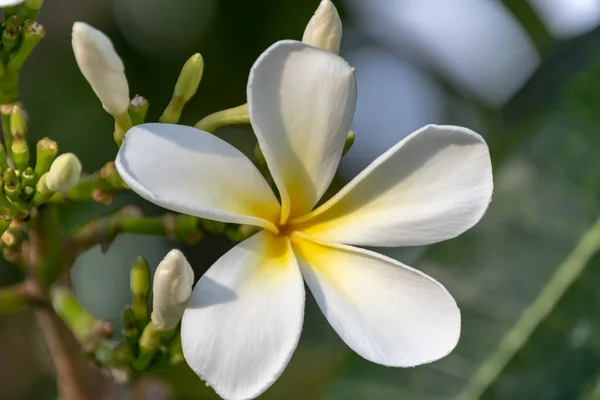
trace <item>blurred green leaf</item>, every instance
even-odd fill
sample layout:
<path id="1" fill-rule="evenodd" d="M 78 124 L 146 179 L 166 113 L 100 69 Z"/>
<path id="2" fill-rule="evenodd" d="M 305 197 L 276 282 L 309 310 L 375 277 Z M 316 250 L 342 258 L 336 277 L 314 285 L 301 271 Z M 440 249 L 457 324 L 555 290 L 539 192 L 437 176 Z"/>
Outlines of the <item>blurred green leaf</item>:
<path id="1" fill-rule="evenodd" d="M 594 385 L 600 372 L 600 336 L 596 334 L 600 329 L 600 314 L 597 309 L 600 304 L 600 292 L 597 287 L 600 280 L 600 218 L 582 238 L 574 250 L 559 267 L 533 303 L 527 308 L 516 323 L 504 337 L 498 346 L 477 370 L 456 399 L 462 400 L 526 398 L 561 399 L 578 399 L 589 387 Z"/>

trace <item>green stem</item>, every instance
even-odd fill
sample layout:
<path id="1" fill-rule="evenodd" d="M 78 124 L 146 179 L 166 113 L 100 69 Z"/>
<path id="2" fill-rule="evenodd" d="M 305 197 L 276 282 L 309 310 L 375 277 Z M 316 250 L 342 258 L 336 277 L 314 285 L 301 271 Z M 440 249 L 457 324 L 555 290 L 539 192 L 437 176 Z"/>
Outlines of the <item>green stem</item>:
<path id="1" fill-rule="evenodd" d="M 458 400 L 479 400 L 492 382 L 501 374 L 505 367 L 513 357 L 522 347 L 538 326 L 549 314 L 565 292 L 580 275 L 589 261 L 600 249 L 600 218 L 598 218 L 591 228 L 585 233 L 575 248 L 560 265 L 540 293 L 527 309 L 523 312 L 518 320 L 504 337 L 494 351 L 486 358 L 466 385 L 456 398 Z"/>
<path id="2" fill-rule="evenodd" d="M 53 306 L 57 313 L 73 333 L 84 349 L 89 352 L 94 351 L 103 340 L 112 336 L 112 326 L 108 323 L 104 321 L 98 320 L 86 311 L 77 301 L 70 290 L 64 287 L 56 287 L 52 292 L 52 300 Z"/>
<path id="3" fill-rule="evenodd" d="M 92 221 L 81 227 L 66 239 L 66 245 L 69 250 L 68 253 L 71 257 L 75 257 L 95 245 L 110 243 L 118 233 L 130 233 L 163 236 L 188 243 L 197 243 L 203 238 L 204 234 L 200 227 L 202 220 L 192 216 L 173 214 L 168 214 L 158 217 L 144 217 L 140 209 L 133 206 L 128 206 L 106 216 Z"/>
<path id="4" fill-rule="evenodd" d="M 132 126 L 132 120 L 127 112 L 123 114 L 116 116 L 114 121 L 115 123 L 113 136 L 114 140 L 119 148 L 122 144 L 126 133 Z"/>
<path id="5" fill-rule="evenodd" d="M 38 243 L 37 244 L 44 255 L 37 268 L 37 275 L 40 283 L 47 287 L 54 283 L 60 276 L 62 272 L 61 267 L 62 249 L 60 241 L 59 214 L 55 205 L 50 205 L 40 210 L 37 220 Z"/>
<path id="6" fill-rule="evenodd" d="M 31 288 L 31 282 L 26 281 L 10 286 L 0 288 L 0 314 L 15 312 L 36 304 L 40 303 L 39 299 L 35 296 Z"/>
<path id="7" fill-rule="evenodd" d="M 162 338 L 166 335 L 170 335 L 172 331 L 163 331 L 156 329 L 156 328 L 151 321 L 145 327 L 139 341 L 139 356 L 133 361 L 132 366 L 136 371 L 145 371 L 151 363 L 160 348 Z"/>
<path id="8" fill-rule="evenodd" d="M 181 116 L 184 107 L 186 103 L 183 97 L 179 96 L 173 96 L 159 119 L 159 122 L 164 123 L 172 123 L 174 124 L 178 122 Z"/>
<path id="9" fill-rule="evenodd" d="M 502 2 L 506 8 L 510 11 L 523 29 L 525 29 L 538 51 L 543 54 L 548 52 L 556 41 L 549 32 L 537 13 L 527 1 L 517 0 L 502 0 Z"/>
<path id="10" fill-rule="evenodd" d="M 171 239 L 178 240 L 192 244 L 198 243 L 202 239 L 203 234 L 199 227 L 199 218 L 191 216 L 174 214 L 163 214 L 165 215 L 154 217 L 130 218 L 122 220 L 119 227 L 121 232 L 139 234 L 164 236 Z"/>
<path id="11" fill-rule="evenodd" d="M 243 104 L 243 105 L 236 107 L 216 112 L 205 117 L 195 124 L 196 128 L 207 132 L 212 133 L 217 129 L 223 126 L 237 124 L 249 124 L 250 122 L 248 111 L 248 104 Z"/>
<path id="12" fill-rule="evenodd" d="M 110 162 L 102 168 L 102 170 L 83 178 L 71 189 L 64 193 L 56 193 L 50 198 L 49 202 L 61 203 L 67 201 L 73 201 L 80 202 L 97 200 L 98 193 L 111 194 L 127 189 L 121 178 L 120 177 L 116 178 L 114 173 L 104 173 L 105 169 Z"/>

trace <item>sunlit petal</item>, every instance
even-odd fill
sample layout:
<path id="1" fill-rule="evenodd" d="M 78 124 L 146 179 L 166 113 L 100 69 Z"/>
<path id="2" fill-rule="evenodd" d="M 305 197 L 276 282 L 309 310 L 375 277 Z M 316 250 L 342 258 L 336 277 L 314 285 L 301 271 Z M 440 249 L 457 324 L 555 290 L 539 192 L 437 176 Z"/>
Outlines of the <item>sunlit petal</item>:
<path id="1" fill-rule="evenodd" d="M 213 135 L 188 126 L 152 123 L 140 125 L 129 130 L 116 159 L 117 170 L 131 189 L 145 199 L 163 207 L 190 215 L 226 222 L 251 224 L 275 230 L 273 223 L 278 221 L 280 209 L 279 203 L 268 184 L 250 160 L 232 146 Z"/>
<path id="2" fill-rule="evenodd" d="M 184 356 L 190 367 L 210 385 L 223 398 L 229 400 L 251 399 L 265 391 L 280 375 L 288 363 L 299 339 L 304 314 L 304 288 L 302 278 L 287 238 L 273 235 L 263 231 L 239 244 L 217 261 L 198 282 L 183 318 L 181 331 Z"/>
<path id="3" fill-rule="evenodd" d="M 312 241 L 305 236 L 296 234 L 292 238 L 293 248 L 305 280 L 328 321 L 348 346 L 367 360 L 387 366 L 407 367 L 435 361 L 447 355 L 456 345 L 460 335 L 460 312 L 454 300 L 442 285 L 430 277 L 399 262 L 370 251 L 347 246 Z"/>
<path id="4" fill-rule="evenodd" d="M 353 69 L 342 58 L 327 51 L 294 41 L 280 41 L 269 48 L 258 58 L 250 73 L 247 94 L 251 123 L 282 198 L 282 223 L 290 216 L 297 216 L 310 211 L 328 187 L 337 169 L 356 103 L 356 89 Z"/>
<path id="5" fill-rule="evenodd" d="M 397 144 L 377 159 L 331 199 L 312 213 L 294 221 L 300 230 L 319 239 L 341 243 L 358 245 L 391 246 L 426 245 L 455 237 L 469 229 L 480 220 L 489 205 L 493 189 L 492 170 L 488 147 L 482 137 L 466 128 L 429 125 L 415 132 Z"/>

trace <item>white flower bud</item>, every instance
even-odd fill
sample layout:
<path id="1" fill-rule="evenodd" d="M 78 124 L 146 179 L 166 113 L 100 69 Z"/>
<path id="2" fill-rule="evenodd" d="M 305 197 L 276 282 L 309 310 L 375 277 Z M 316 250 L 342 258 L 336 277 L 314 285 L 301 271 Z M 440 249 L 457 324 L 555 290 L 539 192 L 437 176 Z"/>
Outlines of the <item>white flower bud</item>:
<path id="1" fill-rule="evenodd" d="M 339 54 L 342 32 L 342 24 L 336 8 L 330 0 L 322 0 L 314 15 L 308 23 L 303 36 L 302 41 L 306 43 L 329 51 L 336 54 Z"/>
<path id="2" fill-rule="evenodd" d="M 62 192 L 67 191 L 73 187 L 79 181 L 82 170 L 82 166 L 78 158 L 73 153 L 65 153 L 56 158 L 51 165 L 50 169 L 46 176 L 46 186 L 54 192 Z"/>
<path id="3" fill-rule="evenodd" d="M 127 112 L 129 104 L 129 89 L 122 61 L 116 52 L 110 39 L 100 31 L 83 22 L 75 22 L 72 31 L 72 46 L 77 63 L 82 73 L 101 102 L 105 110 L 115 118 Z"/>
<path id="4" fill-rule="evenodd" d="M 151 316 L 152 323 L 157 330 L 169 330 L 175 328 L 180 321 L 192 292 L 192 288 L 194 280 L 194 273 L 190 265 L 184 255 L 178 249 L 173 249 L 166 255 L 157 268 L 154 276 L 153 289 L 153 310 Z"/>

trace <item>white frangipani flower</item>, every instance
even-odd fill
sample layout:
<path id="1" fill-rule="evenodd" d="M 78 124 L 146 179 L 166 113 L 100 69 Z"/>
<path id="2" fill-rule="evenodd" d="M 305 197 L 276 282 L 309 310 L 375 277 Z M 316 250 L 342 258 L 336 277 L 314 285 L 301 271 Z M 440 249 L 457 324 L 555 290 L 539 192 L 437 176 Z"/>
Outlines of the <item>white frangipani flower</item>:
<path id="1" fill-rule="evenodd" d="M 466 128 L 430 125 L 414 132 L 381 156 L 331 199 L 313 210 L 330 183 L 337 168 L 356 103 L 354 70 L 339 56 L 297 41 L 280 41 L 261 54 L 251 70 L 247 90 L 249 113 L 252 125 L 281 197 L 281 204 L 252 162 L 236 149 L 215 136 L 190 127 L 164 124 L 145 124 L 130 129 L 117 157 L 117 168 L 127 184 L 143 198 L 172 210 L 219 221 L 254 225 L 265 228 L 223 255 L 197 283 L 182 321 L 183 352 L 190 367 L 226 400 L 252 399 L 265 391 L 282 373 L 299 341 L 304 311 L 304 279 L 331 325 L 350 348 L 366 359 L 387 366 L 409 367 L 433 361 L 447 355 L 455 346 L 460 336 L 460 311 L 446 288 L 428 276 L 400 262 L 354 246 L 379 246 L 425 245 L 456 237 L 477 223 L 489 205 L 493 187 L 490 155 L 484 139 Z"/>
<path id="2" fill-rule="evenodd" d="M 72 45 L 75 57 L 80 70 L 101 102 L 104 109 L 115 118 L 123 115 L 127 112 L 130 100 L 128 83 L 125 75 L 123 62 L 117 54 L 111 41 L 104 33 L 83 22 L 75 22 L 72 31 Z"/>
<path id="3" fill-rule="evenodd" d="M 330 0 L 322 0 L 314 15 L 310 20 L 305 29 L 302 40 L 305 43 L 339 54 L 342 35 L 342 23 L 336 8 Z"/>
<path id="4" fill-rule="evenodd" d="M 153 310 L 151 316 L 152 323 L 157 330 L 167 330 L 174 329 L 180 321 L 192 292 L 192 288 L 194 281 L 194 272 L 182 252 L 176 249 L 172 249 L 165 257 L 158 266 L 154 275 L 153 286 Z"/>

